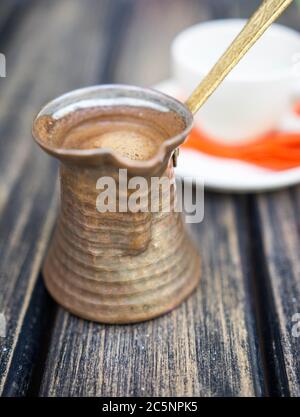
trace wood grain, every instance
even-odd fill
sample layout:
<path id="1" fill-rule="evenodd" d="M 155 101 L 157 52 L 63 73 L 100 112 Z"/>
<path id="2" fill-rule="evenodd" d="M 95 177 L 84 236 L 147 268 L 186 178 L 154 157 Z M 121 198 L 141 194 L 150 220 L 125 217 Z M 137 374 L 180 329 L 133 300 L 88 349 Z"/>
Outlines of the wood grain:
<path id="1" fill-rule="evenodd" d="M 249 19 L 245 25 L 223 54 L 217 61 L 208 73 L 190 95 L 185 103 L 190 110 L 195 115 L 228 74 L 230 73 L 248 51 L 259 39 L 267 29 L 285 10 L 289 6 L 293 0 L 265 0 Z M 197 52 L 197 48 L 195 48 L 195 55 Z"/>
<path id="2" fill-rule="evenodd" d="M 243 268 L 238 239 L 237 219 L 234 200 L 229 197 L 218 198 L 212 194 L 206 203 L 207 214 L 204 223 L 194 230 L 203 257 L 201 284 L 196 294 L 172 313 L 153 321 L 131 326 L 107 326 L 81 321 L 60 309 L 56 320 L 39 395 L 46 396 L 92 396 L 123 395 L 127 396 L 150 395 L 202 395 L 206 396 L 221 395 L 263 395 L 264 386 L 259 353 L 257 348 L 255 322 L 251 318 L 251 307 L 248 285 L 243 276 Z M 156 43 L 153 32 L 137 49 L 133 33 L 139 33 L 143 8 L 147 3 L 139 4 L 131 18 L 130 33 L 124 32 L 122 55 L 115 72 L 123 76 L 122 80 L 116 75 L 116 81 L 123 81 L 134 83 L 139 74 L 145 74 L 149 62 L 143 60 L 145 50 L 151 50 Z M 160 2 L 155 2 L 146 10 L 147 21 L 143 25 L 145 32 L 156 24 L 158 37 L 163 28 L 164 22 L 160 20 L 161 28 L 157 27 Z M 184 16 L 185 9 L 181 2 L 172 2 L 176 11 L 168 21 L 174 29 L 179 16 Z M 134 50 L 135 64 L 129 68 L 125 56 L 130 56 Z M 202 5 L 198 11 L 202 17 Z M 153 59 L 159 63 L 158 55 Z M 156 65 L 162 71 L 164 66 Z M 149 77 L 149 83 L 156 79 Z"/>
<path id="3" fill-rule="evenodd" d="M 234 201 L 229 197 L 220 197 L 212 195 L 206 201 L 206 213 L 204 222 L 194 230 L 197 243 L 201 249 L 202 261 L 202 280 L 196 293 L 185 303 L 171 313 L 158 319 L 140 324 L 127 326 L 107 326 L 84 322 L 60 310 L 53 337 L 40 394 L 48 396 L 115 396 L 119 395 L 132 396 L 141 396 L 145 395 L 164 396 L 168 395 L 215 396 L 221 395 L 236 396 L 260 395 L 264 392 L 259 355 L 255 341 L 257 337 L 253 320 L 249 319 L 252 313 L 247 285 L 242 272 L 247 266 L 243 266 L 239 248 L 237 224 Z"/>
<path id="4" fill-rule="evenodd" d="M 151 2 L 144 0 L 135 1 L 135 5 L 128 17 L 128 23 L 121 40 L 121 46 L 119 50 L 117 65 L 112 70 L 111 74 L 114 78 L 114 82 L 126 83 L 144 86 L 151 86 L 170 76 L 170 50 L 171 42 L 178 32 L 193 24 L 210 18 L 210 11 L 209 7 L 205 5 L 203 1 L 192 0 L 188 0 L 187 7 L 181 0 L 151 0 Z M 167 23 L 163 16 L 168 16 Z"/>

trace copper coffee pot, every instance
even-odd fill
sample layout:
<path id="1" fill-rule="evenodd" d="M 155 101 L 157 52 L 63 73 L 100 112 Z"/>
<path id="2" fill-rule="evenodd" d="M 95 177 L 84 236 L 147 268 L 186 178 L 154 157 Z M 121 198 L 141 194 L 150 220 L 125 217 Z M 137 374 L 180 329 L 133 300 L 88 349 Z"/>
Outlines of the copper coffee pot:
<path id="1" fill-rule="evenodd" d="M 44 276 L 47 288 L 56 300 L 70 311 L 82 317 L 101 322 L 114 323 L 126 323 L 146 320 L 169 311 L 184 300 L 196 286 L 200 276 L 199 257 L 185 228 L 180 214 L 174 210 L 164 211 L 165 195 L 161 196 L 159 212 L 117 213 L 99 213 L 96 209 L 96 183 L 98 178 L 104 176 L 116 177 L 120 168 L 126 168 L 130 176 L 139 175 L 148 180 L 154 176 L 167 177 L 174 183 L 173 160 L 177 147 L 183 142 L 191 128 L 193 116 L 226 76 L 277 17 L 282 13 L 293 0 L 264 0 L 240 33 L 189 98 L 185 105 L 170 97 L 153 90 L 118 85 L 94 87 L 74 91 L 58 98 L 44 107 L 34 123 L 33 134 L 38 144 L 46 151 L 60 160 L 61 190 L 61 207 L 57 227 L 44 266 Z M 136 102 L 141 107 L 158 108 L 166 112 L 175 112 L 184 121 L 184 127 L 180 133 L 167 139 L 161 144 L 152 158 L 144 161 L 135 161 L 122 157 L 110 149 L 66 149 L 57 145 L 51 136 L 51 122 L 88 105 L 92 109 L 98 106 L 135 106 Z M 39 117 L 49 117 L 49 125 L 44 129 L 38 129 Z M 175 187 L 170 185 L 171 198 L 175 199 Z"/>

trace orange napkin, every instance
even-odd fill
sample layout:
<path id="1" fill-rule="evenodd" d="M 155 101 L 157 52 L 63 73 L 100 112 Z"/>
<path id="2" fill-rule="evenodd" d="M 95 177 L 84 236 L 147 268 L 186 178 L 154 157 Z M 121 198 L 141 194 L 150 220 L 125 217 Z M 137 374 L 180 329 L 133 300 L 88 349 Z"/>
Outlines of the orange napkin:
<path id="1" fill-rule="evenodd" d="M 221 144 L 209 137 L 198 128 L 193 128 L 187 140 L 181 147 L 200 151 L 207 154 L 218 157 L 225 158 L 237 159 L 273 170 L 278 171 L 285 170 L 300 166 L 300 132 L 289 132 L 273 131 L 263 136 L 248 144 L 233 145 Z M 300 103 L 295 107 L 295 112 L 300 115 Z"/>

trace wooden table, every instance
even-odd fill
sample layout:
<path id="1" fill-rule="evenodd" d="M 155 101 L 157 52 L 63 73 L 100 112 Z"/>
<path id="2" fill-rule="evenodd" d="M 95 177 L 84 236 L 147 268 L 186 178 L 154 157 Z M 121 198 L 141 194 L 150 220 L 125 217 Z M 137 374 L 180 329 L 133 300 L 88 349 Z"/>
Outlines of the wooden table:
<path id="1" fill-rule="evenodd" d="M 182 305 L 168 315 L 142 324 L 122 326 L 100 325 L 78 319 L 55 304 L 45 291 L 40 270 L 55 220 L 58 196 L 56 163 L 33 144 L 31 137 L 31 123 L 34 115 L 43 103 L 66 91 L 92 84 L 114 82 L 150 85 L 169 76 L 169 44 L 177 32 L 194 23 L 212 18 L 248 16 L 260 1 L 202 0 L 101 0 L 44 0 L 40 1 L 8 1 L 0 8 L 0 52 L 5 53 L 7 61 L 7 78 L 0 79 L 0 213 L 0 313 L 4 313 L 7 323 L 7 336 L 0 339 L 0 393 L 5 396 L 231 396 L 300 395 L 300 337 L 293 337 L 294 315 L 300 312 L 300 188 L 296 187 L 277 192 L 257 195 L 229 195 L 205 192 L 205 220 L 192 228 L 202 254 L 202 278 L 198 290 Z M 299 29 L 299 14 L 293 4 L 281 21 Z"/>

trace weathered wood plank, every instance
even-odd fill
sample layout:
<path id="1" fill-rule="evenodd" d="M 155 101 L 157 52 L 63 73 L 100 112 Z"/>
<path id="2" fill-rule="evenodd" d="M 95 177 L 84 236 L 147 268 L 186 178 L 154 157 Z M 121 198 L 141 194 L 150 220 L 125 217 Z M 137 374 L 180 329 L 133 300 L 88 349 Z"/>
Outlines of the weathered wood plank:
<path id="1" fill-rule="evenodd" d="M 80 0 L 49 1 L 36 2 L 30 13 L 25 14 L 10 39 L 10 47 L 7 52 L 8 72 L 7 78 L 1 80 L 0 124 L 1 128 L 0 161 L 1 178 L 0 185 L 0 312 L 5 315 L 7 322 L 7 337 L 0 339 L 0 393 L 17 396 L 25 394 L 31 382 L 43 337 L 47 338 L 47 332 L 40 328 L 49 314 L 44 308 L 44 303 L 49 304 L 46 294 L 37 279 L 39 275 L 40 267 L 55 218 L 56 194 L 56 164 L 34 145 L 31 136 L 31 127 L 33 116 L 41 105 L 48 100 L 65 91 L 96 82 L 99 70 L 100 56 L 104 59 L 107 49 L 107 39 L 102 29 L 110 10 L 108 1 L 101 4 L 108 6 L 100 10 L 98 1 L 90 1 L 89 7 L 85 7 Z M 40 315 L 34 321 L 33 312 Z M 87 32 L 86 27 L 93 28 Z"/>
<path id="2" fill-rule="evenodd" d="M 131 20 L 126 31 L 126 36 L 119 46 L 119 60 L 113 71 L 115 82 L 132 83 L 137 85 L 150 86 L 169 77 L 171 68 L 170 63 L 170 50 L 171 42 L 178 33 L 191 25 L 212 19 L 237 18 L 248 18 L 260 4 L 260 0 L 248 2 L 241 0 L 190 0 L 184 1 L 162 0 L 138 0 L 131 16 Z M 295 20 L 299 26 L 299 18 L 295 12 L 295 4 L 288 12 L 289 16 L 282 18 L 285 23 L 295 24 Z M 133 67 L 143 68 L 143 71 L 132 70 Z"/>
<path id="3" fill-rule="evenodd" d="M 276 193 L 268 194 L 259 196 L 255 205 L 258 224 L 257 233 L 257 238 L 263 254 L 263 265 L 267 279 L 264 284 L 259 287 L 260 293 L 268 307 L 264 312 L 265 334 L 269 357 L 273 364 L 274 369 L 271 382 L 274 386 L 278 385 L 279 394 L 296 396 L 300 395 L 300 296 L 300 258 L 299 254 L 300 242 L 300 225 L 299 221 L 300 201 L 300 187 Z"/>

